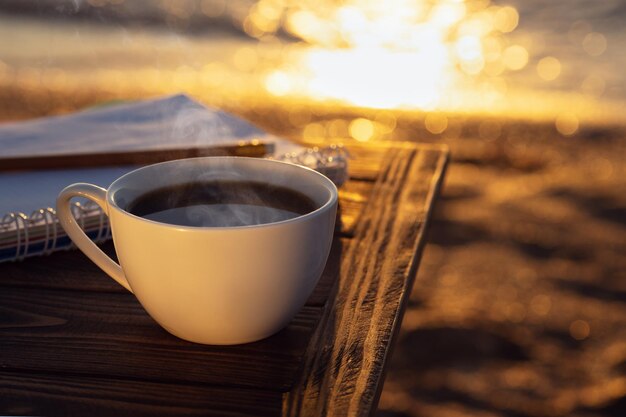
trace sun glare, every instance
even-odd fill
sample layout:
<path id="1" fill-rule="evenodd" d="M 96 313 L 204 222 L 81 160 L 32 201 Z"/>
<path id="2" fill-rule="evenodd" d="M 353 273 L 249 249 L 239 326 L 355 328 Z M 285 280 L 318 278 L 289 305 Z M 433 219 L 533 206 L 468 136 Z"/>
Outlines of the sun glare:
<path id="1" fill-rule="evenodd" d="M 42 18 L 27 21 L 5 18 L 0 26 L 0 34 L 8 39 L 17 32 L 24 42 L 5 42 L 0 49 L 0 85 L 31 91 L 43 89 L 51 92 L 92 90 L 123 97 L 184 91 L 204 98 L 215 105 L 261 107 L 266 105 L 304 103 L 329 108 L 365 107 L 380 110 L 404 110 L 442 114 L 476 114 L 549 120 L 563 135 L 576 134 L 589 120 L 623 122 L 623 94 L 619 76 L 611 71 L 617 48 L 615 38 L 584 20 L 574 22 L 562 36 L 568 41 L 568 49 L 548 40 L 550 35 L 524 27 L 517 29 L 521 19 L 515 8 L 493 0 L 263 0 L 231 3 L 224 0 L 206 0 L 195 12 L 176 6 L 166 14 L 194 21 L 202 15 L 227 19 L 250 36 L 214 29 L 202 34 L 187 36 L 176 31 L 92 25 L 82 21 L 62 26 Z M 434 118 L 428 120 L 428 131 L 450 134 L 457 128 L 452 120 Z M 374 125 L 374 136 L 380 135 L 382 123 Z"/>
<path id="2" fill-rule="evenodd" d="M 519 17 L 514 7 L 490 5 L 488 0 L 468 2 L 464 0 L 397 0 L 382 2 L 371 0 L 353 0 L 338 6 L 333 2 L 289 2 L 273 0 L 261 0 L 249 15 L 249 21 L 258 37 L 262 38 L 278 30 L 280 25 L 256 24 L 257 20 L 264 23 L 267 17 L 259 14 L 266 4 L 278 4 L 274 17 L 283 23 L 282 29 L 306 43 L 306 48 L 293 48 L 293 56 L 288 67 L 278 68 L 267 74 L 265 84 L 267 91 L 276 95 L 304 96 L 321 100 L 334 100 L 360 106 L 378 108 L 415 108 L 424 110 L 461 108 L 467 105 L 466 101 L 477 94 L 490 105 L 497 98 L 500 80 L 489 81 L 491 77 L 497 77 L 506 71 L 515 71 L 525 67 L 529 60 L 527 50 L 521 45 L 508 45 L 502 34 L 515 30 Z M 267 32 L 262 27 L 273 27 L 273 31 Z"/>

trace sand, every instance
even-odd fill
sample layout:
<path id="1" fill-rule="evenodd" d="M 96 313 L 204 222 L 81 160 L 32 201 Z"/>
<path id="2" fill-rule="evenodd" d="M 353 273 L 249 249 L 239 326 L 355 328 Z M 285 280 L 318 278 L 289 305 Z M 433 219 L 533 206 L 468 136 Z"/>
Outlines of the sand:
<path id="1" fill-rule="evenodd" d="M 559 135 L 551 123 L 448 115 L 448 129 L 438 136 L 424 128 L 424 115 L 418 113 L 314 108 L 303 105 L 264 108 L 230 105 L 229 109 L 248 118 L 272 132 L 296 139 L 311 134 L 335 136 L 345 132 L 349 122 L 358 117 L 378 119 L 396 128 L 380 134 L 379 140 L 409 140 L 448 143 L 453 155 L 443 194 L 430 227 L 429 239 L 387 375 L 377 416 L 626 416 L 626 163 L 626 128 L 618 126 L 585 126 L 571 138 Z M 0 120 L 12 120 L 65 112 L 116 97 L 100 94 L 73 92 L 71 96 L 5 88 L 0 89 Z"/>

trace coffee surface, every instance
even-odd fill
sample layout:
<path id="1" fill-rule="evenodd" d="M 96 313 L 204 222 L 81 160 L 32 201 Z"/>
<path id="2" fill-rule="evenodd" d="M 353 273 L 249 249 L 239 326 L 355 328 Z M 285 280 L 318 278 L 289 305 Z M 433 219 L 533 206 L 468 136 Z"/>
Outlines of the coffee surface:
<path id="1" fill-rule="evenodd" d="M 250 181 L 214 181 L 212 182 L 190 182 L 178 185 L 159 188 L 139 196 L 126 208 L 130 213 L 154 221 L 183 226 L 206 227 L 231 227 L 255 225 L 283 221 L 306 214 L 318 208 L 311 198 L 295 190 L 285 187 Z"/>

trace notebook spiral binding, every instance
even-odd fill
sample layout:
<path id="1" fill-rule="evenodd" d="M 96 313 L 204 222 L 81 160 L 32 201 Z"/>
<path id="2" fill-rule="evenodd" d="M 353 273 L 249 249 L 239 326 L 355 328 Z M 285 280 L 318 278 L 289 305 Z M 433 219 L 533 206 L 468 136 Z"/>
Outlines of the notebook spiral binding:
<path id="1" fill-rule="evenodd" d="M 318 171 L 326 176 L 334 182 L 338 188 L 348 179 L 348 161 L 351 157 L 347 150 L 340 144 L 333 144 L 322 148 L 316 147 L 308 148 L 299 152 L 289 153 L 279 156 L 273 159 L 299 164 Z"/>
<path id="2" fill-rule="evenodd" d="M 15 260 L 20 261 L 30 256 L 45 255 L 63 249 L 69 249 L 74 247 L 72 242 L 58 222 L 56 211 L 49 207 L 34 211 L 30 216 L 20 212 L 12 212 L 5 215 L 0 222 L 0 262 Z M 110 239 L 110 230 L 107 217 L 101 209 L 94 203 L 89 201 L 83 204 L 79 202 L 72 202 L 71 210 L 78 223 L 88 236 L 96 242 L 102 242 Z"/>
<path id="3" fill-rule="evenodd" d="M 20 261 L 28 257 L 40 255 L 48 255 L 54 251 L 72 249 L 74 245 L 59 223 L 54 209 L 49 207 L 34 211 L 30 216 L 20 212 L 12 212 L 5 215 L 0 222 L 0 262 L 13 261 Z M 340 143 L 322 148 L 314 147 L 298 152 L 281 155 L 272 159 L 289 162 L 312 168 L 325 175 L 339 187 L 348 179 L 348 162 L 350 155 Z M 71 210 L 79 225 L 92 240 L 97 243 L 106 241 L 112 237 L 107 217 L 97 204 L 91 201 L 72 203 Z"/>

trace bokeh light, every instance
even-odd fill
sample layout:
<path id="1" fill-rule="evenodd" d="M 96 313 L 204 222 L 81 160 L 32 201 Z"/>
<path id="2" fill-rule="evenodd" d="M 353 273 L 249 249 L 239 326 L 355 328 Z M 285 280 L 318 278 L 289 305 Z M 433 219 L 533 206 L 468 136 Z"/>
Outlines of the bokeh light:
<path id="1" fill-rule="evenodd" d="M 446 129 L 448 125 L 448 120 L 446 116 L 442 114 L 434 113 L 429 113 L 425 119 L 425 126 L 428 131 L 434 134 L 439 134 L 443 133 Z"/>
<path id="2" fill-rule="evenodd" d="M 355 139 L 359 141 L 367 141 L 373 138 L 374 132 L 374 127 L 373 123 L 369 120 L 364 118 L 358 118 L 350 122 L 349 128 L 349 132 L 351 136 Z"/>
<path id="3" fill-rule="evenodd" d="M 506 67 L 512 70 L 519 70 L 523 68 L 527 65 L 529 57 L 527 50 L 523 46 L 519 45 L 514 45 L 507 47 L 504 51 L 504 60 Z"/>
<path id="4" fill-rule="evenodd" d="M 579 118 L 574 114 L 569 112 L 565 112 L 557 116 L 555 123 L 556 128 L 558 132 L 565 136 L 570 136 L 577 132 L 579 128 Z"/>
<path id="5" fill-rule="evenodd" d="M 606 38 L 603 34 L 596 32 L 586 34 L 582 42 L 583 49 L 591 56 L 596 57 L 602 55 L 605 51 L 607 47 L 607 42 Z"/>
<path id="6" fill-rule="evenodd" d="M 495 30 L 496 29 L 503 33 L 512 32 L 518 25 L 519 19 L 519 15 L 516 9 L 510 6 L 506 6 L 497 10 L 494 17 Z"/>
<path id="7" fill-rule="evenodd" d="M 548 56 L 543 58 L 538 62 L 537 67 L 537 72 L 540 77 L 544 80 L 549 81 L 555 80 L 559 76 L 561 72 L 561 65 L 559 60 L 553 57 Z"/>
<path id="8" fill-rule="evenodd" d="M 244 100 L 249 103 L 311 101 L 322 105 L 382 109 L 401 109 L 445 113 L 467 113 L 522 117 L 552 121 L 563 111 L 574 110 L 581 119 L 620 119 L 622 112 L 606 98 L 621 94 L 623 87 L 602 68 L 603 60 L 615 53 L 603 28 L 581 19 L 565 27 L 563 38 L 571 44 L 572 50 L 561 44 L 556 50 L 545 34 L 528 32 L 515 6 L 484 0 L 394 0 L 383 4 L 372 0 L 301 2 L 289 0 L 271 0 L 226 2 L 222 0 L 187 0 L 179 2 L 163 0 L 152 6 L 165 16 L 165 23 L 174 30 L 166 35 L 157 31 L 144 32 L 130 28 L 110 28 L 99 34 L 102 28 L 85 25 L 65 34 L 55 25 L 21 30 L 19 22 L 5 21 L 0 34 L 6 37 L 19 30 L 23 34 L 21 44 L 48 56 L 46 63 L 36 60 L 35 55 L 23 56 L 18 47 L 6 44 L 2 52 L 1 84 L 48 89 L 52 91 L 92 88 L 128 95 L 127 88 L 153 94 L 183 90 L 220 103 Z M 598 61 L 586 74 L 574 71 L 576 52 L 583 59 Z M 47 49 L 34 42 L 35 33 L 48 33 L 52 45 L 63 45 L 63 50 Z M 92 7 L 112 14 L 113 2 L 94 0 Z M 194 34 L 215 31 L 227 31 L 214 39 Z M 131 4 L 124 2 L 114 6 L 137 13 Z M 70 73 L 64 77 L 47 70 L 53 67 Z M 456 128 L 447 127 L 444 134 L 453 134 Z M 193 37 L 177 32 L 191 30 Z M 113 57 L 98 60 L 96 56 Z"/>
<path id="9" fill-rule="evenodd" d="M 514 7 L 490 5 L 486 2 L 446 1 L 416 1 L 395 0 L 390 2 L 364 1 L 349 1 L 340 5 L 330 2 L 313 3 L 281 2 L 280 11 L 271 14 L 278 24 L 271 27 L 256 27 L 266 34 L 277 32 L 281 28 L 310 45 L 305 52 L 291 60 L 288 68 L 278 68 L 268 75 L 266 83 L 269 92 L 277 95 L 304 96 L 321 100 L 335 100 L 353 105 L 375 108 L 412 108 L 431 110 L 454 107 L 467 107 L 469 97 L 474 96 L 477 88 L 491 102 L 501 96 L 496 86 L 497 81 L 486 80 L 477 84 L 475 78 L 483 75 L 498 76 L 508 70 L 519 70 L 525 67 L 529 58 L 527 49 L 519 45 L 507 45 L 501 37 L 517 28 L 520 17 Z M 280 74 L 281 88 L 277 88 L 274 72 Z"/>
<path id="10" fill-rule="evenodd" d="M 572 322 L 569 328 L 570 333 L 573 338 L 577 340 L 583 340 L 589 337 L 591 329 L 587 321 L 581 320 L 577 320 Z"/>

